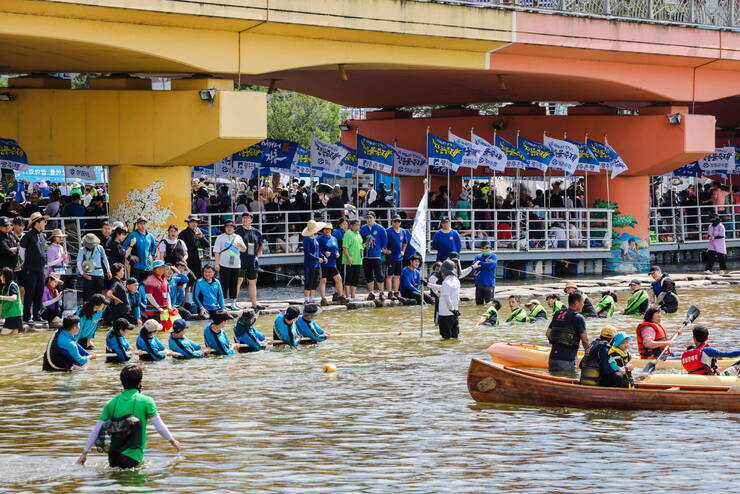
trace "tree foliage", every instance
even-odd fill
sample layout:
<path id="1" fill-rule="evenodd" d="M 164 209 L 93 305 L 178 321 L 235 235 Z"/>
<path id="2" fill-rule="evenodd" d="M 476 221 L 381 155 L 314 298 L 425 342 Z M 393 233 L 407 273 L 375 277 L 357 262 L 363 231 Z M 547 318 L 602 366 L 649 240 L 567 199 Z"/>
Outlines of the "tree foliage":
<path id="1" fill-rule="evenodd" d="M 269 96 L 267 108 L 267 133 L 269 138 L 290 140 L 309 148 L 312 135 L 327 142 L 338 142 L 340 134 L 339 125 L 346 115 L 339 105 L 304 94 L 287 91 L 276 91 Z"/>

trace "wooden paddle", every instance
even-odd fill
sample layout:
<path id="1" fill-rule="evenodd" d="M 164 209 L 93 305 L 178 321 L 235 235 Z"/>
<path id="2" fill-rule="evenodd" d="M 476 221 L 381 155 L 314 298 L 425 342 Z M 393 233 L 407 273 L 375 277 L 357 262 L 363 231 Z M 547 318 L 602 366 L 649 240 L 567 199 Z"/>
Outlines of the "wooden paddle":
<path id="1" fill-rule="evenodd" d="M 670 345 L 678 336 L 680 332 L 676 332 L 666 344 L 664 349 L 655 361 L 648 362 L 642 370 L 643 373 L 648 374 L 654 372 L 658 361 L 667 359 L 667 354 L 664 358 L 664 354 L 669 350 Z M 681 331 L 689 324 L 696 320 L 700 314 L 700 310 L 693 305 L 688 308 L 685 320 L 681 327 Z"/>

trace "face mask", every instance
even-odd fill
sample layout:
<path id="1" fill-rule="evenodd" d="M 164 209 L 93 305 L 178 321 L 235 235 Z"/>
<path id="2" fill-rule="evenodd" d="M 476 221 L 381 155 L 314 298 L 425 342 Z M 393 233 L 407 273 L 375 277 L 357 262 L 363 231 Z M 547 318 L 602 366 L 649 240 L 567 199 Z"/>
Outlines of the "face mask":
<path id="1" fill-rule="evenodd" d="M 485 249 L 481 251 L 482 255 L 487 256 L 492 252 L 488 249 Z"/>

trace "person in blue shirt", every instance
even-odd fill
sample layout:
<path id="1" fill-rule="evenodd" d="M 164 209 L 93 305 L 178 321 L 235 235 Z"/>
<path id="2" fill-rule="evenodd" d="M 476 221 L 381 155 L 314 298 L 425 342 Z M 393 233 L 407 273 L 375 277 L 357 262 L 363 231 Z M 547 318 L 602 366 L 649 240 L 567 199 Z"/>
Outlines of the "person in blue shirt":
<path id="1" fill-rule="evenodd" d="M 104 312 L 107 302 L 106 298 L 101 294 L 94 294 L 82 306 L 77 309 L 76 314 L 79 318 L 80 329 L 75 336 L 75 340 L 84 348 L 89 350 L 94 348 L 93 340 Z"/>
<path id="2" fill-rule="evenodd" d="M 379 298 L 382 302 L 385 298 L 383 291 L 385 278 L 381 263 L 381 257 L 386 246 L 387 242 L 387 232 L 383 227 L 376 223 L 376 214 L 371 211 L 366 214 L 366 224 L 361 227 L 360 234 L 363 240 L 365 248 L 365 252 L 363 258 L 363 267 L 369 293 L 367 300 L 375 300 L 375 296 L 374 289 L 376 284 L 379 291 Z"/>
<path id="3" fill-rule="evenodd" d="M 489 303 L 494 297 L 496 282 L 497 255 L 492 252 L 488 241 L 481 242 L 481 253 L 474 258 L 473 264 L 478 264 L 478 267 L 474 269 L 475 283 L 475 299 L 476 305 L 483 305 Z"/>
<path id="4" fill-rule="evenodd" d="M 236 343 L 231 343 L 229 338 L 225 331 L 226 321 L 233 320 L 232 316 L 225 310 L 218 310 L 213 314 L 211 323 L 204 328 L 204 341 L 207 348 L 212 349 L 212 353 L 219 355 L 233 355 Z"/>
<path id="5" fill-rule="evenodd" d="M 220 282 L 215 277 L 215 268 L 209 264 L 203 268 L 203 277 L 196 282 L 193 293 L 194 304 L 199 316 L 203 319 L 208 319 L 216 310 L 225 309 L 225 304 L 223 292 Z"/>
<path id="6" fill-rule="evenodd" d="M 316 316 L 322 312 L 322 309 L 316 304 L 307 304 L 304 308 L 302 315 L 297 319 L 296 326 L 300 337 L 307 338 L 317 343 L 327 340 L 328 335 L 314 320 Z"/>
<path id="7" fill-rule="evenodd" d="M 251 309 L 246 309 L 239 318 L 234 328 L 234 339 L 238 346 L 239 353 L 245 353 L 265 350 L 269 347 L 270 343 L 263 334 L 258 331 L 254 326 L 257 318 L 257 313 Z"/>
<path id="8" fill-rule="evenodd" d="M 166 348 L 162 342 L 158 339 L 156 335 L 163 327 L 159 322 L 154 319 L 148 319 L 143 325 L 136 342 L 137 349 L 144 353 L 139 354 L 139 359 L 143 361 L 158 361 L 163 360 L 166 356 L 171 355 L 172 352 Z"/>
<path id="9" fill-rule="evenodd" d="M 152 269 L 152 264 L 154 259 L 156 248 L 156 242 L 153 235 L 147 232 L 148 221 L 145 217 L 141 216 L 135 220 L 135 230 L 127 236 L 122 245 L 124 249 L 132 248 L 129 259 L 132 263 L 130 274 L 141 282 L 144 278 L 144 272 Z"/>
<path id="10" fill-rule="evenodd" d="M 75 337 L 80 330 L 79 317 L 75 316 L 68 316 L 63 319 L 62 326 L 54 335 L 47 346 L 43 359 L 42 370 L 51 372 L 70 371 L 75 366 L 84 366 L 89 360 L 97 358 L 94 353 L 89 353 L 76 341 Z"/>
<path id="11" fill-rule="evenodd" d="M 314 303 L 314 294 L 319 285 L 321 277 L 321 266 L 326 263 L 326 259 L 320 249 L 316 236 L 319 231 L 326 227 L 326 223 L 309 220 L 306 227 L 301 232 L 303 239 L 304 269 L 304 304 Z"/>
<path id="12" fill-rule="evenodd" d="M 189 310 L 185 308 L 186 297 L 185 288 L 189 280 L 187 274 L 178 271 L 177 268 L 173 267 L 173 274 L 168 283 L 170 295 L 170 300 L 171 306 L 177 309 L 180 316 L 187 320 L 192 320 L 192 315 Z"/>
<path id="13" fill-rule="evenodd" d="M 173 353 L 173 357 L 177 359 L 185 359 L 202 358 L 205 356 L 205 352 L 200 345 L 194 342 L 185 336 L 186 329 L 190 326 L 189 322 L 182 319 L 178 319 L 173 322 L 172 332 L 169 339 L 169 348 Z"/>
<path id="14" fill-rule="evenodd" d="M 289 306 L 284 313 L 278 314 L 274 322 L 273 329 L 273 337 L 275 340 L 279 340 L 292 347 L 297 347 L 300 343 L 300 339 L 297 331 L 296 322 L 301 313 L 300 309 L 295 306 Z"/>
<path id="15" fill-rule="evenodd" d="M 337 239 L 333 234 L 333 228 L 331 223 L 325 223 L 322 233 L 317 239 L 319 247 L 320 253 L 325 257 L 326 261 L 321 267 L 321 277 L 319 285 L 319 291 L 321 298 L 321 306 L 330 304 L 326 297 L 326 289 L 327 279 L 331 278 L 334 282 L 335 288 L 335 295 L 333 299 L 343 303 L 347 300 L 342 296 L 343 292 L 342 278 L 338 269 L 337 263 L 341 256 L 340 251 L 339 243 Z"/>
<path id="16" fill-rule="evenodd" d="M 126 318 L 118 318 L 113 323 L 112 328 L 106 335 L 106 354 L 115 354 L 115 356 L 111 355 L 106 355 L 106 363 L 122 363 L 131 360 L 130 346 L 126 338 L 129 331 L 135 328 Z"/>
<path id="17" fill-rule="evenodd" d="M 461 238 L 458 232 L 451 228 L 449 218 L 443 217 L 440 223 L 441 229 L 436 232 L 435 233 L 431 240 L 431 248 L 437 251 L 436 261 L 441 262 L 448 259 L 450 253 L 455 252 L 461 252 L 462 248 L 462 243 Z"/>
<path id="18" fill-rule="evenodd" d="M 411 244 L 412 233 L 409 229 L 404 228 L 405 239 L 407 244 L 404 252 L 403 261 L 404 266 L 408 266 L 410 263 L 410 258 L 418 253 L 416 250 Z"/>
<path id="19" fill-rule="evenodd" d="M 422 291 L 422 281 L 419 269 L 422 259 L 416 254 L 410 257 L 410 265 L 403 269 L 400 278 L 400 293 L 402 297 L 414 300 L 419 304 L 421 303 Z M 426 303 L 433 303 L 433 299 L 429 293 L 424 293 L 424 299 Z"/>
<path id="20" fill-rule="evenodd" d="M 69 201 L 62 209 L 60 216 L 67 218 L 84 218 L 87 214 L 87 209 L 81 202 L 81 194 L 75 192 L 70 195 Z M 76 228 L 75 220 L 68 220 L 64 222 L 67 228 L 71 227 Z M 85 224 L 84 220 L 79 220 L 79 227 L 81 230 L 85 228 Z"/>
<path id="21" fill-rule="evenodd" d="M 407 247 L 406 232 L 401 227 L 402 218 L 396 214 L 392 219 L 392 226 L 386 230 L 386 248 L 382 251 L 386 256 L 386 288 L 389 300 L 396 300 L 401 297 L 400 288 L 400 277 L 402 270 L 403 259 L 405 251 Z"/>

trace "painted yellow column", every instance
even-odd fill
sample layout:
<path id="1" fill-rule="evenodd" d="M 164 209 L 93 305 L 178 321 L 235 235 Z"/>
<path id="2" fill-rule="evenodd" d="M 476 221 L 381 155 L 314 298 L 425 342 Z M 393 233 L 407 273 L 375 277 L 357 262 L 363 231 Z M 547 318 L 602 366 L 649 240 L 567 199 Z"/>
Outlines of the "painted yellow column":
<path id="1" fill-rule="evenodd" d="M 136 218 L 143 215 L 150 221 L 150 232 L 159 238 L 170 223 L 182 228 L 185 218 L 191 213 L 191 167 L 187 165 L 161 166 L 119 165 L 110 167 L 109 179 L 110 183 L 110 215 L 114 221 L 122 221 L 131 229 Z"/>

